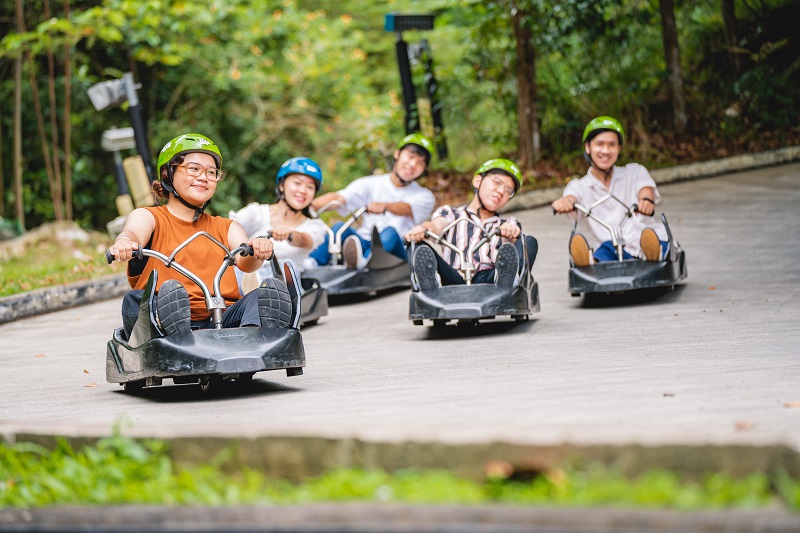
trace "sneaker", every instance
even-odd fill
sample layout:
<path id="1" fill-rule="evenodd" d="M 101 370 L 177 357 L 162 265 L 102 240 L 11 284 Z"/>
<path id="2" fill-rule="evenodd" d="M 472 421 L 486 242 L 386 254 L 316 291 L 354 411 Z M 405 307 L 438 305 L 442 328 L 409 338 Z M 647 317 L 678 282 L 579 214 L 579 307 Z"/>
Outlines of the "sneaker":
<path id="1" fill-rule="evenodd" d="M 641 250 L 646 261 L 659 261 L 661 258 L 661 246 L 660 241 L 655 231 L 650 228 L 645 228 L 642 232 L 640 242 Z"/>
<path id="2" fill-rule="evenodd" d="M 303 270 L 306 270 L 318 267 L 319 265 L 317 261 L 317 260 L 312 257 L 305 257 L 302 262 L 302 266 Z"/>
<path id="3" fill-rule="evenodd" d="M 576 267 L 583 267 L 591 265 L 591 256 L 589 246 L 586 238 L 581 234 L 577 233 L 573 235 L 570 241 L 570 253 L 572 260 Z"/>
<path id="4" fill-rule="evenodd" d="M 291 323 L 292 315 L 292 306 L 291 297 L 285 284 L 279 279 L 270 277 L 264 279 L 258 289 L 258 304 L 261 326 L 264 327 L 271 327 L 288 328 Z"/>
<path id="5" fill-rule="evenodd" d="M 519 262 L 519 256 L 513 243 L 506 243 L 501 245 L 498 251 L 495 263 L 495 283 L 499 288 L 508 289 L 512 288 L 516 278 Z"/>
<path id="6" fill-rule="evenodd" d="M 176 280 L 171 279 L 164 282 L 161 286 L 157 294 L 156 311 L 156 316 L 160 326 L 165 335 L 186 334 L 191 332 L 191 309 L 188 294 L 184 287 Z"/>
<path id="7" fill-rule="evenodd" d="M 421 292 L 430 292 L 438 288 L 438 283 L 436 278 L 437 270 L 437 261 L 435 253 L 429 246 L 423 245 L 416 247 L 413 258 L 413 270 L 420 288 Z"/>
<path id="8" fill-rule="evenodd" d="M 362 268 L 366 262 L 365 258 L 363 256 L 363 251 L 360 239 L 356 235 L 351 235 L 345 239 L 342 252 L 345 266 L 349 269 L 355 269 Z"/>

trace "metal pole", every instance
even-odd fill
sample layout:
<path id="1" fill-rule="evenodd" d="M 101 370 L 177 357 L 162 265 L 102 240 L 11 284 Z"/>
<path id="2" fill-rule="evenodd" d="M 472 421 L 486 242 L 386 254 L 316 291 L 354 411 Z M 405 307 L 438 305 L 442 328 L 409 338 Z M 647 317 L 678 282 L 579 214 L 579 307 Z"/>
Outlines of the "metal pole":
<path id="1" fill-rule="evenodd" d="M 120 196 L 129 194 L 129 190 L 127 182 L 127 178 L 124 169 L 120 152 L 116 149 L 113 153 L 115 165 L 115 175 L 117 182 L 118 187 L 118 191 Z"/>
<path id="2" fill-rule="evenodd" d="M 415 91 L 411 71 L 407 44 L 402 38 L 402 32 L 397 32 L 396 50 L 405 110 L 405 126 L 406 134 L 414 133 L 420 130 L 419 115 Z"/>
<path id="3" fill-rule="evenodd" d="M 442 111 L 443 105 L 437 101 L 436 93 L 439 87 L 433 71 L 433 65 L 432 52 L 427 40 L 422 38 L 420 50 L 420 59 L 423 65 L 425 73 L 424 77 L 426 88 L 431 104 L 432 119 L 434 128 L 434 140 L 436 144 L 439 159 L 443 160 L 447 158 L 448 153 L 442 117 Z"/>
<path id="4" fill-rule="evenodd" d="M 147 131 L 143 111 L 140 106 L 132 73 L 128 72 L 123 77 L 126 94 L 128 100 L 129 106 L 128 112 L 134 132 L 134 136 L 137 152 L 142 158 L 148 178 L 151 183 L 157 179 L 150 152 L 147 140 Z"/>

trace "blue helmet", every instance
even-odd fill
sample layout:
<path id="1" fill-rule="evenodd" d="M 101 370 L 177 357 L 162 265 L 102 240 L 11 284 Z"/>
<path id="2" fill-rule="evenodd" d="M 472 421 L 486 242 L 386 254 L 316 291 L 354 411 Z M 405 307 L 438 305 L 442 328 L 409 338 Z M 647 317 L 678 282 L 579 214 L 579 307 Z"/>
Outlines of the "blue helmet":
<path id="1" fill-rule="evenodd" d="M 288 175 L 293 174 L 301 174 L 309 177 L 315 180 L 316 184 L 316 192 L 322 187 L 323 178 L 321 168 L 315 161 L 307 157 L 295 157 L 288 160 L 282 164 L 277 173 L 275 190 L 276 194 L 280 195 L 279 186 Z"/>

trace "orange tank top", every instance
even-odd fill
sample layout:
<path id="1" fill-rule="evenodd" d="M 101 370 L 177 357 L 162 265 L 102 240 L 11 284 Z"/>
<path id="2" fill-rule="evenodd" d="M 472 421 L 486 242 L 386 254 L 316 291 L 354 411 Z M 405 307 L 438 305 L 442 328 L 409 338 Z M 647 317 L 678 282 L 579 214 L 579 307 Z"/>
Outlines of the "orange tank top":
<path id="1" fill-rule="evenodd" d="M 195 223 L 182 220 L 171 214 L 165 206 L 145 207 L 155 217 L 155 227 L 149 242 L 146 247 L 168 256 L 182 243 L 197 232 L 205 231 L 226 246 L 228 242 L 228 232 L 232 220 L 217 216 L 213 216 L 203 213 Z M 153 270 L 158 270 L 158 287 L 169 279 L 178 280 L 186 289 L 190 299 L 191 311 L 191 319 L 195 321 L 208 319 L 210 313 L 206 307 L 204 295 L 199 286 L 172 268 L 168 268 L 157 258 L 146 258 L 144 269 L 137 275 L 132 274 L 133 263 L 128 264 L 128 279 L 132 289 L 144 289 L 150 274 Z M 209 290 L 213 295 L 213 280 L 222 263 L 225 253 L 221 248 L 205 237 L 198 237 L 176 255 L 175 261 L 196 275 L 207 284 Z M 220 282 L 220 290 L 227 307 L 236 302 L 240 297 L 234 270 L 232 266 L 227 269 Z"/>

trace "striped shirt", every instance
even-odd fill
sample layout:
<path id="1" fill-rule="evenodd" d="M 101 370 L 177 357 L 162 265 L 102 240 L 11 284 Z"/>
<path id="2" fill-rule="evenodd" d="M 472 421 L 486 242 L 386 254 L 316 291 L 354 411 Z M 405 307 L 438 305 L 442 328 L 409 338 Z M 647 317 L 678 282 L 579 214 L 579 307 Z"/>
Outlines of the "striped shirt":
<path id="1" fill-rule="evenodd" d="M 448 224 L 458 219 L 469 219 L 489 232 L 506 222 L 519 224 L 515 217 L 502 218 L 496 215 L 484 220 L 480 218 L 478 214 L 467 210 L 467 206 L 453 208 L 446 205 L 439 208 L 431 219 L 444 218 Z M 475 244 L 483 237 L 483 233 L 471 223 L 463 222 L 453 226 L 443 235 L 444 239 L 465 251 Z M 471 258 L 475 273 L 494 268 L 499 247 L 502 243 L 501 238 L 498 234 L 478 249 Z M 458 271 L 461 267 L 461 260 L 458 254 L 446 246 L 441 246 L 441 256 L 452 267 Z"/>

